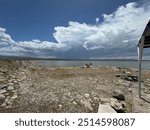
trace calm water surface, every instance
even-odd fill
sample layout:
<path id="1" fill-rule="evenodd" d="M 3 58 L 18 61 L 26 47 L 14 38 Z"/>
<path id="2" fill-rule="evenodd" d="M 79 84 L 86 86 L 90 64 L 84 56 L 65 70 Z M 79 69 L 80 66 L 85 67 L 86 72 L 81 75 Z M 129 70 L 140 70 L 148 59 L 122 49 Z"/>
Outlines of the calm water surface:
<path id="1" fill-rule="evenodd" d="M 92 63 L 93 65 L 93 66 L 97 67 L 102 66 L 114 66 L 119 67 L 132 68 L 137 69 L 138 67 L 138 61 L 120 61 L 116 60 L 115 62 L 115 60 L 105 61 L 102 60 L 98 61 L 94 61 L 88 60 L 84 61 L 76 60 L 39 60 L 41 61 L 37 61 L 42 65 L 53 67 L 79 67 L 83 66 L 88 63 Z M 150 61 L 143 61 L 142 63 L 142 67 L 143 69 L 147 69 L 150 70 Z"/>

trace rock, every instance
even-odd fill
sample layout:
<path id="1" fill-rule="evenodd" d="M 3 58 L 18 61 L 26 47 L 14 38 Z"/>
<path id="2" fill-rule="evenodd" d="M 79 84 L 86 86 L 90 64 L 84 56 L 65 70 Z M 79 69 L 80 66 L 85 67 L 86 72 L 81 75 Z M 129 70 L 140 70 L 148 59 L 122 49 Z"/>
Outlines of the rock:
<path id="1" fill-rule="evenodd" d="M 125 71 L 126 74 L 131 74 L 131 72 L 129 71 Z"/>
<path id="2" fill-rule="evenodd" d="M 110 99 L 108 98 L 100 98 L 100 100 L 101 104 L 108 103 L 110 103 Z"/>
<path id="3" fill-rule="evenodd" d="M 62 108 L 63 105 L 61 104 L 59 104 L 59 109 Z"/>
<path id="4" fill-rule="evenodd" d="M 10 94 L 7 92 L 3 95 L 8 96 Z"/>
<path id="5" fill-rule="evenodd" d="M 2 82 L 6 80 L 3 76 L 0 75 L 0 82 Z"/>
<path id="6" fill-rule="evenodd" d="M 111 98 L 111 107 L 115 109 L 116 111 L 120 113 L 124 113 L 125 111 L 125 107 L 124 103 L 120 102 L 116 99 L 115 98 Z"/>
<path id="7" fill-rule="evenodd" d="M 7 85 L 9 86 L 13 86 L 15 84 L 13 83 L 8 83 Z"/>
<path id="8" fill-rule="evenodd" d="M 90 101 L 83 99 L 79 102 L 81 102 L 81 104 L 85 106 L 85 108 L 89 109 L 89 110 L 93 111 L 93 109 L 91 105 Z"/>
<path id="9" fill-rule="evenodd" d="M 124 80 L 136 82 L 138 81 L 138 77 L 137 76 L 127 75 L 120 75 L 120 78 Z"/>
<path id="10" fill-rule="evenodd" d="M 132 88 L 128 88 L 128 92 L 132 92 Z"/>
<path id="11" fill-rule="evenodd" d="M 11 75 L 11 79 L 15 79 L 17 77 L 15 75 Z"/>
<path id="12" fill-rule="evenodd" d="M 16 83 L 14 84 L 19 83 L 15 80 L 13 80 L 13 83 Z"/>
<path id="13" fill-rule="evenodd" d="M 1 94 L 8 92 L 4 89 L 0 89 L 0 94 Z"/>
<path id="14" fill-rule="evenodd" d="M 14 89 L 14 87 L 13 86 L 10 86 L 6 89 L 9 91 L 15 90 Z"/>
<path id="15" fill-rule="evenodd" d="M 16 80 L 19 82 L 20 82 L 26 79 L 26 75 L 23 75 Z"/>
<path id="16" fill-rule="evenodd" d="M 5 101 L 1 106 L 1 107 L 5 107 L 6 105 Z"/>
<path id="17" fill-rule="evenodd" d="M 19 96 L 16 95 L 14 95 L 10 98 L 14 100 L 15 99 Z"/>
<path id="18" fill-rule="evenodd" d="M 0 100 L 6 99 L 4 98 L 6 97 L 2 94 L 0 94 Z"/>
<path id="19" fill-rule="evenodd" d="M 90 96 L 91 95 L 87 93 L 83 96 L 86 96 L 84 97 L 88 99 Z"/>
<path id="20" fill-rule="evenodd" d="M 75 101 L 72 102 L 74 103 L 72 104 L 77 105 L 77 102 Z"/>
<path id="21" fill-rule="evenodd" d="M 5 100 L 5 103 L 8 105 L 12 105 L 13 103 L 13 101 L 9 95 Z"/>
<path id="22" fill-rule="evenodd" d="M 99 104 L 98 113 L 117 113 L 111 106 L 107 105 Z"/>
<path id="23" fill-rule="evenodd" d="M 118 84 L 123 85 L 121 86 L 129 87 L 130 85 L 130 81 L 127 81 L 120 79 L 118 80 Z"/>
<path id="24" fill-rule="evenodd" d="M 92 77 L 88 77 L 88 80 L 92 81 L 94 79 Z"/>
<path id="25" fill-rule="evenodd" d="M 99 98 L 95 96 L 93 99 L 96 101 L 99 101 Z"/>
<path id="26" fill-rule="evenodd" d="M 10 105 L 5 107 L 7 109 L 9 109 L 13 107 Z"/>
<path id="27" fill-rule="evenodd" d="M 3 89 L 7 87 L 7 85 L 5 84 L 0 84 L 0 89 Z"/>
<path id="28" fill-rule="evenodd" d="M 113 97 L 119 100 L 123 100 L 124 101 L 125 100 L 125 96 L 124 95 L 121 91 L 117 90 L 115 90 L 114 92 L 113 90 L 112 97 Z"/>
<path id="29" fill-rule="evenodd" d="M 85 64 L 86 68 L 88 68 L 92 67 L 93 64 L 91 63 L 87 64 Z"/>

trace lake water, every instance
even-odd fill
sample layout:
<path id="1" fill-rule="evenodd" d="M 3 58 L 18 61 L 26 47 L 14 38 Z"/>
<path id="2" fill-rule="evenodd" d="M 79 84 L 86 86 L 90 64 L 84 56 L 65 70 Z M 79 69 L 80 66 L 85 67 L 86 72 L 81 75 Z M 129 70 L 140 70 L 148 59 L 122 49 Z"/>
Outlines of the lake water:
<path id="1" fill-rule="evenodd" d="M 130 68 L 137 69 L 138 67 L 138 61 L 129 60 L 127 61 L 128 60 L 123 61 L 118 60 L 114 61 L 116 60 L 99 60 L 99 61 L 85 60 L 87 61 L 83 60 L 85 61 L 79 60 L 39 60 L 41 61 L 37 61 L 42 65 L 53 67 L 80 67 L 86 65 L 84 64 L 92 63 L 94 67 L 105 66 L 112 66 L 121 67 Z M 142 68 L 144 69 L 146 69 L 150 70 L 150 61 L 143 61 L 142 64 Z"/>

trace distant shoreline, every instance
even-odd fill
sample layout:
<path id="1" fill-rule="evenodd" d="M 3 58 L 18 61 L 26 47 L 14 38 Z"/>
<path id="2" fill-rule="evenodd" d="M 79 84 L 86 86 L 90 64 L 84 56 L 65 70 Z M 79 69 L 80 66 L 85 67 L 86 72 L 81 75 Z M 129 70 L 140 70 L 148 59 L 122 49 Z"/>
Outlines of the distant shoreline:
<path id="1" fill-rule="evenodd" d="M 139 61 L 136 59 L 85 59 L 87 58 L 83 59 L 77 59 L 79 58 L 75 59 L 63 58 L 41 58 L 27 57 L 12 57 L 14 56 L 10 57 L 0 56 L 0 60 L 52 60 L 59 61 L 57 60 L 62 61 Z M 150 60 L 147 60 L 143 59 L 143 61 L 150 61 Z"/>

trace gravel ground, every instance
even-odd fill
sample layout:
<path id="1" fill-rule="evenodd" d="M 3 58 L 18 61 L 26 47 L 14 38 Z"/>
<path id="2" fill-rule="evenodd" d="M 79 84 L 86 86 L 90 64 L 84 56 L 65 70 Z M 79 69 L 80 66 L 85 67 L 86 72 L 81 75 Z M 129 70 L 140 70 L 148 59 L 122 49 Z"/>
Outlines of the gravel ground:
<path id="1" fill-rule="evenodd" d="M 86 68 L 74 67 L 69 67 L 55 68 L 38 65 L 36 61 L 8 61 L 2 60 L 0 64 L 0 112 L 30 112 L 37 113 L 35 112 L 64 113 L 68 112 L 73 113 L 85 113 L 87 112 L 94 113 L 98 112 L 98 108 L 99 104 L 107 104 L 111 106 L 118 112 L 133 112 L 132 109 L 133 103 L 132 87 L 134 87 L 132 83 L 137 83 L 132 78 L 130 81 L 130 77 L 136 76 L 136 70 L 127 69 L 123 68 L 107 67 Z M 120 91 L 125 97 L 125 101 L 119 101 L 113 98 L 112 95 L 115 90 Z M 145 84 L 150 86 L 150 80 L 148 80 L 150 72 L 144 72 L 143 75 L 146 80 Z M 150 91 L 149 87 L 147 87 L 145 92 L 149 93 Z M 115 104 L 112 103 L 115 101 Z"/>

